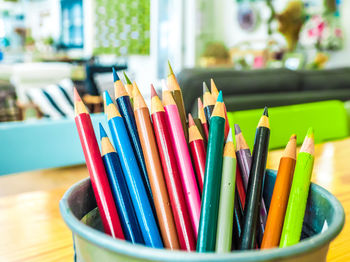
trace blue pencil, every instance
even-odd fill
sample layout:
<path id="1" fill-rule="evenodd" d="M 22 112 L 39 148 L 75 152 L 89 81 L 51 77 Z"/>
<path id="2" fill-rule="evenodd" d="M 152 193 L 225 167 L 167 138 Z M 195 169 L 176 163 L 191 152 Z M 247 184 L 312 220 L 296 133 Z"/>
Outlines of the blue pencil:
<path id="1" fill-rule="evenodd" d="M 147 193 L 153 206 L 153 201 L 151 188 L 148 176 L 145 162 L 141 145 L 138 133 L 132 105 L 131 106 L 130 98 L 122 82 L 119 78 L 113 66 L 113 74 L 115 90 L 115 98 L 121 115 L 124 120 L 125 125 L 136 157 L 137 159 L 138 165 L 140 169 L 143 181 L 146 187 Z"/>
<path id="2" fill-rule="evenodd" d="M 144 243 L 142 235 L 133 206 L 121 166 L 120 165 L 119 158 L 104 129 L 101 123 L 99 123 L 100 131 L 101 144 L 102 154 L 102 159 L 104 163 L 111 189 L 116 205 L 125 237 L 125 239 L 133 243 L 145 244 Z"/>
<path id="3" fill-rule="evenodd" d="M 131 144 L 129 138 L 123 119 L 115 105 L 112 102 L 108 94 L 105 95 L 106 112 L 109 126 L 114 144 L 116 148 L 129 191 L 131 198 L 137 217 L 145 243 L 148 246 L 158 248 L 163 248 L 163 245 L 160 234 L 154 214 L 153 214 L 150 200 L 147 195 L 145 186 L 142 180 L 141 173 Z"/>

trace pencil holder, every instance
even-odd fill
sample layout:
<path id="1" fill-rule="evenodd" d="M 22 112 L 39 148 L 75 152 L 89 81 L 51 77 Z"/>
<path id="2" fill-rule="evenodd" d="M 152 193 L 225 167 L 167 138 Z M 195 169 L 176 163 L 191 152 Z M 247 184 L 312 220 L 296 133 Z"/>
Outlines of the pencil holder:
<path id="1" fill-rule="evenodd" d="M 63 219 L 73 233 L 73 237 L 75 252 L 75 261 L 83 262 L 100 261 L 177 261 L 185 262 L 188 261 L 233 261 L 237 262 L 260 261 L 293 261 L 298 260 L 298 262 L 315 261 L 326 261 L 327 254 L 330 242 L 339 234 L 344 224 L 345 217 L 343 208 L 338 200 L 326 190 L 317 185 L 312 184 L 310 190 L 303 227 L 302 238 L 301 242 L 290 247 L 261 250 L 241 251 L 234 251 L 225 254 L 211 253 L 201 253 L 178 251 L 171 251 L 164 249 L 155 249 L 140 245 L 134 245 L 123 240 L 113 239 L 109 236 L 101 232 L 102 226 L 89 178 L 87 178 L 72 186 L 65 194 L 60 202 L 60 209 Z M 272 194 L 276 176 L 276 171 L 268 170 L 266 174 L 264 188 L 264 200 L 268 210 Z"/>

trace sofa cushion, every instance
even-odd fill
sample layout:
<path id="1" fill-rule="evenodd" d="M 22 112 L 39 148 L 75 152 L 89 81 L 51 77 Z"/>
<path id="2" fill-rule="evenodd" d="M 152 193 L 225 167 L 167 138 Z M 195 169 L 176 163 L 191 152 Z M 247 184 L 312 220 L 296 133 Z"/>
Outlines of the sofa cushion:
<path id="1" fill-rule="evenodd" d="M 339 68 L 337 69 L 333 69 L 318 71 L 309 70 L 305 71 L 301 71 L 297 72 L 300 74 L 302 80 L 301 87 L 302 90 L 314 90 L 337 89 L 346 89 L 346 88 L 350 89 L 350 68 Z"/>
<path id="2" fill-rule="evenodd" d="M 231 69 L 185 69 L 179 74 L 178 79 L 185 98 L 185 108 L 190 109 L 193 102 L 197 97 L 202 95 L 202 84 L 205 80 L 209 87 L 210 82 L 210 78 L 213 78 L 218 89 L 222 91 L 224 96 L 233 95 L 280 92 L 290 92 L 299 90 L 300 82 L 300 76 L 297 72 L 285 69 L 267 70 L 261 70 L 239 71 Z"/>

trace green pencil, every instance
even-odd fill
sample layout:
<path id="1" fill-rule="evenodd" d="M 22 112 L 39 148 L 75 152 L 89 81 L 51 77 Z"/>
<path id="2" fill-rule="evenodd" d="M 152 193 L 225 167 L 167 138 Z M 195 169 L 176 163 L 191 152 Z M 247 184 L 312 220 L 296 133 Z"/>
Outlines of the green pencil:
<path id="1" fill-rule="evenodd" d="M 216 252 L 231 252 L 232 236 L 233 222 L 234 200 L 235 188 L 236 166 L 236 157 L 235 150 L 233 142 L 232 133 L 230 128 L 224 149 L 223 158 L 223 162 L 221 187 L 220 196 L 219 209 L 217 230 L 216 243 Z"/>
<path id="2" fill-rule="evenodd" d="M 280 241 L 280 247 L 285 247 L 293 245 L 300 241 L 300 239 L 307 201 L 314 161 L 314 136 L 313 129 L 309 127 L 309 129 L 303 143 L 300 151 L 298 155 L 292 184 L 286 213 Z"/>
<path id="3" fill-rule="evenodd" d="M 197 249 L 198 252 L 214 252 L 215 248 L 217 224 L 221 182 L 222 166 L 225 122 L 224 107 L 222 97 L 222 93 L 220 92 L 211 117 L 210 124 L 210 129 L 207 150 L 204 185 L 203 184 L 202 202 L 200 219 L 198 232 Z"/>

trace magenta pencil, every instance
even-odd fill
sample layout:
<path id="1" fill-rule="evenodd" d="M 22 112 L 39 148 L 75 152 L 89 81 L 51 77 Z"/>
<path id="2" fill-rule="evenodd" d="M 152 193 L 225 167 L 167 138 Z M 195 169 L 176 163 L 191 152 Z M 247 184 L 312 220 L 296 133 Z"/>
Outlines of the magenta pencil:
<path id="1" fill-rule="evenodd" d="M 179 169 L 186 202 L 190 216 L 193 230 L 197 239 L 200 215 L 201 201 L 198 188 L 195 174 L 193 168 L 190 155 L 188 150 L 188 146 L 185 138 L 178 110 L 174 100 L 171 94 L 167 89 L 163 89 L 163 102 L 166 115 L 167 122 L 172 142 L 174 148 L 176 161 L 178 165 Z"/>

